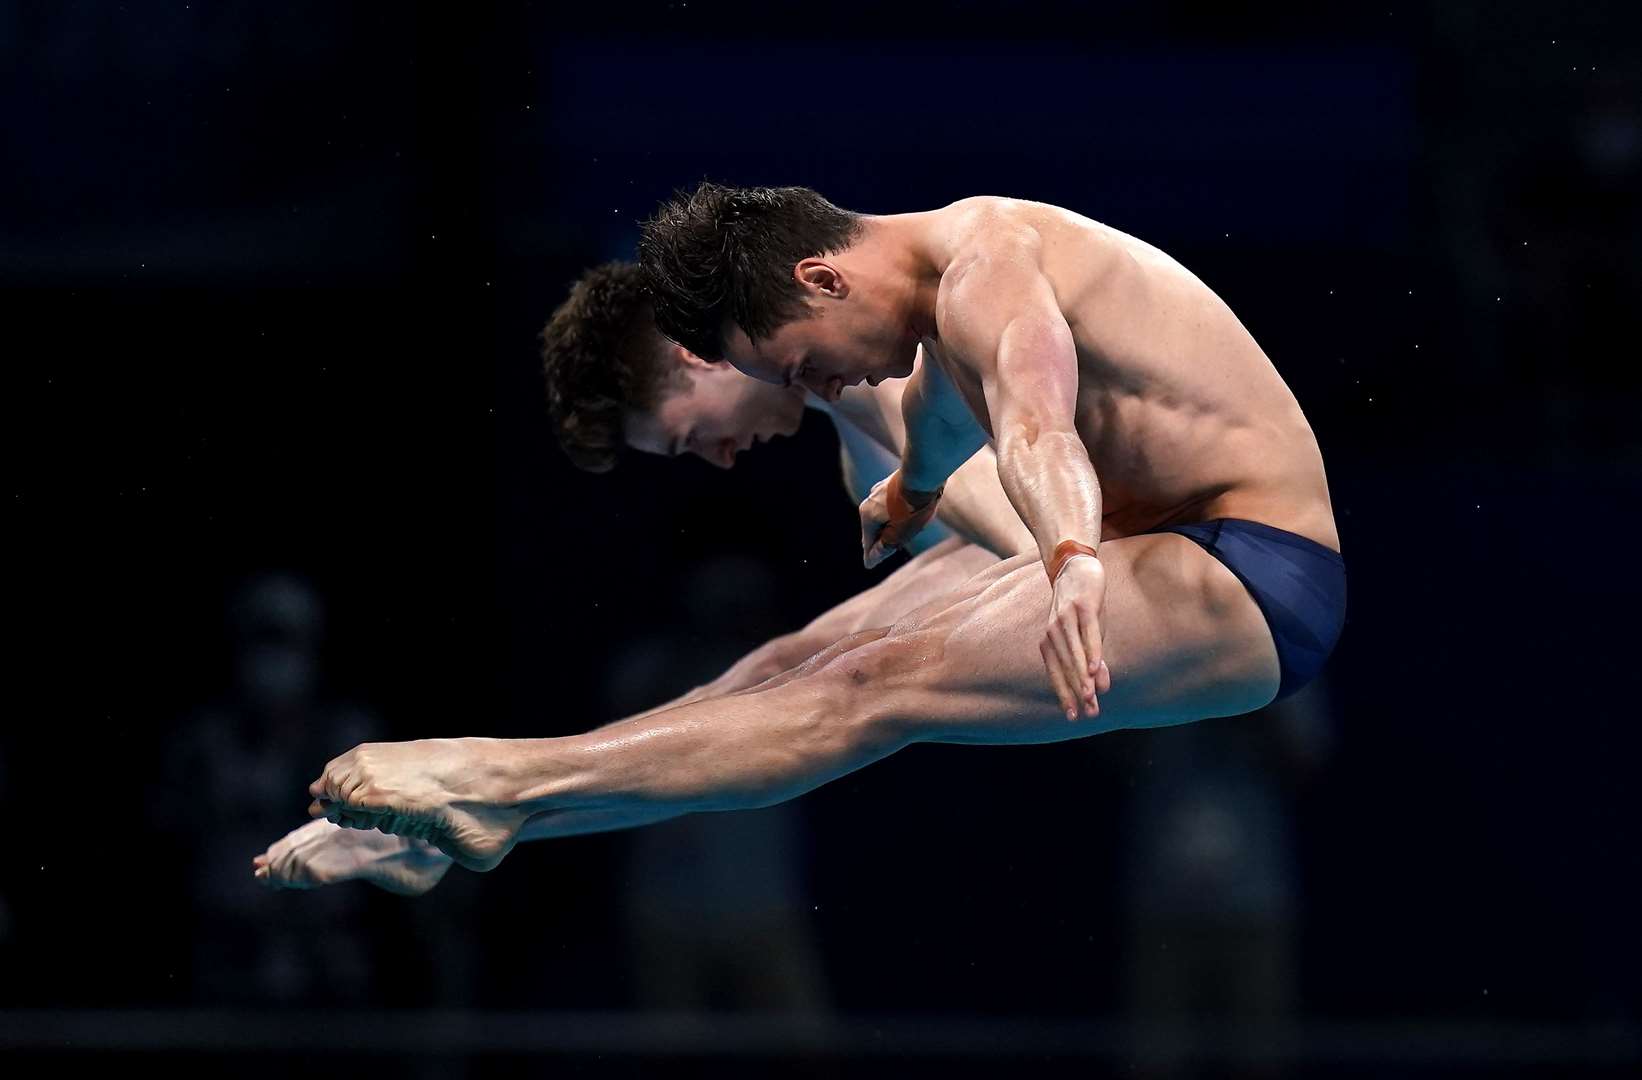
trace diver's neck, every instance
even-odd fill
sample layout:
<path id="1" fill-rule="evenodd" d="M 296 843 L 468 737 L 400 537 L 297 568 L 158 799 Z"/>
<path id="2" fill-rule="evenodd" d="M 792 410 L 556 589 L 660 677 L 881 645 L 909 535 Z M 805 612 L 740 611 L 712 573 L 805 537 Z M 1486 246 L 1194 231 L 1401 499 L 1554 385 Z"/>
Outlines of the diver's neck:
<path id="1" fill-rule="evenodd" d="M 869 247 L 873 261 L 889 271 L 891 279 L 911 290 L 907 298 L 906 321 L 923 337 L 933 337 L 936 325 L 935 310 L 943 270 L 932 245 L 933 212 L 921 212 L 867 218 L 862 244 Z"/>

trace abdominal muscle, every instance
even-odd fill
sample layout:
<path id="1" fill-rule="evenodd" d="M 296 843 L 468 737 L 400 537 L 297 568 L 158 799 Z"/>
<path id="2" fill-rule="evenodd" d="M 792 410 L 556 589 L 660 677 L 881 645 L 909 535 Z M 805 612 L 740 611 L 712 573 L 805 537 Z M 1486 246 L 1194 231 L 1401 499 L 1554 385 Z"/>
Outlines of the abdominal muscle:
<path id="1" fill-rule="evenodd" d="M 1102 489 L 1103 538 L 1134 535 L 1169 525 L 1223 518 L 1254 520 L 1301 535 L 1338 551 L 1339 545 L 1319 449 L 1296 404 L 1270 417 L 1231 419 L 1206 410 L 1183 408 L 1178 401 L 1136 393 L 1115 404 L 1099 386 L 1080 392 L 1077 427 Z"/>
<path id="2" fill-rule="evenodd" d="M 1219 297 L 1175 260 L 1148 244 L 1070 212 L 1041 204 L 1013 203 L 1010 210 L 1027 218 L 1044 238 L 1043 264 L 1074 336 L 1080 368 L 1076 423 L 1102 489 L 1103 539 L 1131 535 L 1168 525 L 1230 516 L 1257 521 L 1301 535 L 1337 551 L 1339 544 L 1318 444 L 1295 398 L 1253 338 Z M 942 354 L 938 342 L 925 345 L 992 434 L 980 380 Z"/>

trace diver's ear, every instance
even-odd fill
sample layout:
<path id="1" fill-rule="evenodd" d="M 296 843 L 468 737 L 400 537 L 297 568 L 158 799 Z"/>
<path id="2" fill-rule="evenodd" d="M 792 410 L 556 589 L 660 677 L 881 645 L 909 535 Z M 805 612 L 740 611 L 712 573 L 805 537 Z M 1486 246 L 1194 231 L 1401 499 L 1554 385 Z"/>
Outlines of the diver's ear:
<path id="1" fill-rule="evenodd" d="M 797 263 L 794 270 L 795 280 L 807 290 L 835 299 L 843 299 L 848 295 L 849 285 L 842 271 L 835 265 L 823 259 L 811 257 Z"/>
<path id="2" fill-rule="evenodd" d="M 683 346 L 676 343 L 669 343 L 669 351 L 677 363 L 685 370 L 708 368 L 718 368 L 720 364 L 707 360 L 693 353 Z"/>

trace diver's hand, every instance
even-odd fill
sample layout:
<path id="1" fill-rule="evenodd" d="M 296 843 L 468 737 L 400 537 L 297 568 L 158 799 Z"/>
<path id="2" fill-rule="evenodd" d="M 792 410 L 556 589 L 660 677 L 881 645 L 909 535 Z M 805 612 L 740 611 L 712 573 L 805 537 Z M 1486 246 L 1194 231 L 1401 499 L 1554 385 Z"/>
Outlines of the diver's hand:
<path id="1" fill-rule="evenodd" d="M 1080 705 L 1087 718 L 1099 715 L 1098 695 L 1110 690 L 1112 676 L 1103 657 L 1103 620 L 1106 585 L 1104 567 L 1096 556 L 1075 555 L 1064 563 L 1054 583 L 1051 617 L 1040 644 L 1040 652 L 1058 700 L 1069 721 L 1076 721 Z"/>
<path id="2" fill-rule="evenodd" d="M 942 491 L 920 492 L 901 487 L 901 471 L 897 470 L 875 486 L 860 506 L 862 533 L 863 561 L 867 568 L 874 567 L 910 540 L 934 518 Z"/>

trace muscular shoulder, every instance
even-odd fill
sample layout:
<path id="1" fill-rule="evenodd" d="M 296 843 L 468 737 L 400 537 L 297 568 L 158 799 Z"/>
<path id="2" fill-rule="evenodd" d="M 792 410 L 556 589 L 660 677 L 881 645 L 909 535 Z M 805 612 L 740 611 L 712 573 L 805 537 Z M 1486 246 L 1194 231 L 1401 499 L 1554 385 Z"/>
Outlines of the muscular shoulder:
<path id="1" fill-rule="evenodd" d="M 981 197 L 952 204 L 946 240 L 947 261 L 937 297 L 937 325 L 944 330 L 952 325 L 954 315 L 998 306 L 1000 299 L 1016 300 L 1033 295 L 1040 301 L 1051 298 L 1064 315 L 1088 296 L 1121 280 L 1122 272 L 1134 260 L 1124 242 L 1132 240 L 1116 230 L 1070 210 L 1048 204 L 1015 199 Z"/>
<path id="2" fill-rule="evenodd" d="M 1013 309 L 1026 297 L 1041 301 L 1044 295 L 1045 237 L 1043 211 L 1055 209 L 1041 204 L 995 197 L 980 197 L 952 204 L 944 238 L 946 262 L 936 300 L 936 327 L 943 340 L 962 333 L 964 327 L 1003 305 Z"/>
<path id="3" fill-rule="evenodd" d="M 943 284 L 951 283 L 955 277 L 960 277 L 977 262 L 995 258 L 1028 256 L 1040 248 L 1039 219 L 1043 205 L 998 196 L 976 196 L 953 203 L 943 211 L 944 218 L 943 239 L 948 264 Z"/>
<path id="4" fill-rule="evenodd" d="M 942 236 L 948 276 L 989 260 L 1030 258 L 1044 263 L 1071 255 L 1099 262 L 1103 255 L 1119 253 L 1121 234 L 1079 213 L 1046 203 L 992 196 L 980 196 L 961 200 L 943 209 Z"/>

